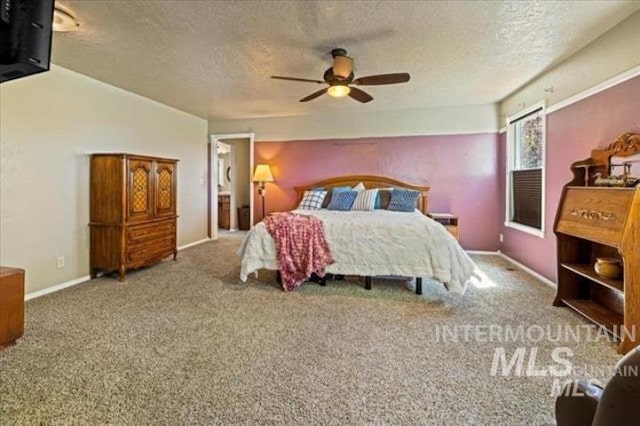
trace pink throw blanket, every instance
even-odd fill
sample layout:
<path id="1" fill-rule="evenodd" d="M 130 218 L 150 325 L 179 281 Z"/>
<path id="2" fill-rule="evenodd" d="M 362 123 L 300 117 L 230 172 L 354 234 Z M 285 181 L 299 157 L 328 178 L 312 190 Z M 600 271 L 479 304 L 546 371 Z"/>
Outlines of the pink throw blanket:
<path id="1" fill-rule="evenodd" d="M 326 241 L 322 221 L 317 217 L 292 213 L 281 213 L 267 216 L 264 221 L 267 230 L 274 240 L 276 246 L 278 263 L 282 279 L 282 283 L 284 291 L 291 291 L 303 283 L 314 273 L 321 277 L 325 276 L 325 268 L 335 262 Z"/>

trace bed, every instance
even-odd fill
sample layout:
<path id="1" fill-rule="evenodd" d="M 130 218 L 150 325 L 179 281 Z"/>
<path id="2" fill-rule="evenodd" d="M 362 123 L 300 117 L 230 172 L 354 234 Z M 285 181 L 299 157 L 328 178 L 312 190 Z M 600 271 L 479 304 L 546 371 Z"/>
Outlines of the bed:
<path id="1" fill-rule="evenodd" d="M 427 216 L 429 187 L 410 184 L 382 176 L 357 175 L 329 179 L 296 188 L 300 200 L 306 190 L 321 187 L 327 189 L 343 186 L 354 186 L 362 182 L 366 188 L 404 188 L 419 191 L 417 206 L 413 212 L 395 212 L 381 209 L 370 211 L 292 210 L 296 213 L 316 216 L 322 220 L 328 245 L 335 260 L 327 269 L 327 273 L 337 275 L 359 275 L 369 278 L 368 285 L 372 276 L 403 276 L 416 278 L 416 293 L 421 293 L 419 286 L 423 278 L 439 281 L 450 291 L 461 294 L 465 292 L 467 281 L 474 275 L 475 265 L 455 239 L 444 227 Z M 245 238 L 238 253 L 241 257 L 241 278 L 244 282 L 250 274 L 261 269 L 277 270 L 276 249 L 274 241 L 261 221 L 256 224 Z"/>

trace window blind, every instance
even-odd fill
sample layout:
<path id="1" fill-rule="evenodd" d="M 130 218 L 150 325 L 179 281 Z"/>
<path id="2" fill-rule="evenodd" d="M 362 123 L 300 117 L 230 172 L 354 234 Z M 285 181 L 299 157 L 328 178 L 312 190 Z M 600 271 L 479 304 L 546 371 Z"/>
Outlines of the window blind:
<path id="1" fill-rule="evenodd" d="M 512 221 L 518 223 L 528 226 L 541 229 L 542 195 L 542 169 L 517 170 L 511 171 L 512 181 L 513 197 L 512 201 L 513 205 L 513 214 Z"/>

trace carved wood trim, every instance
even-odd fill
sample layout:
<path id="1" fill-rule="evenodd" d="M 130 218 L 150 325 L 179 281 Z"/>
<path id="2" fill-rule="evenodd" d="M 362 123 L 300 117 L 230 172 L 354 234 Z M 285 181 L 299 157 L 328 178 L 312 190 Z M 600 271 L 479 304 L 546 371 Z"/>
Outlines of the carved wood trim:
<path id="1" fill-rule="evenodd" d="M 605 149 L 605 151 L 609 151 L 613 154 L 620 156 L 626 156 L 633 155 L 640 152 L 640 135 L 638 134 L 626 133 L 620 136 Z"/>
<path id="2" fill-rule="evenodd" d="M 614 212 L 598 211 L 580 208 L 575 208 L 570 211 L 570 215 L 580 217 L 586 219 L 607 221 L 616 219 L 616 216 Z"/>

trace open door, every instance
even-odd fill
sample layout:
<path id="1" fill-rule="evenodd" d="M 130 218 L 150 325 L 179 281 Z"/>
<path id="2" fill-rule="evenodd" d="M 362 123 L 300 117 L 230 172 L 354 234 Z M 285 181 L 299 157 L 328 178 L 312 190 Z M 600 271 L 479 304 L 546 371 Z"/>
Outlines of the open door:
<path id="1" fill-rule="evenodd" d="M 217 146 L 220 142 L 231 145 L 231 153 L 230 157 L 232 162 L 237 162 L 238 152 L 242 151 L 242 157 L 247 163 L 236 173 L 231 171 L 231 199 L 229 204 L 231 220 L 230 225 L 231 231 L 238 230 L 237 207 L 245 204 L 249 204 L 249 219 L 250 227 L 253 226 L 254 218 L 253 208 L 254 204 L 254 185 L 252 181 L 252 176 L 254 165 L 254 133 L 245 133 L 241 134 L 233 134 L 211 135 L 208 147 L 208 234 L 211 239 L 219 238 L 218 225 L 219 213 L 218 201 L 220 194 L 218 183 L 220 174 L 220 157 Z M 243 145 L 242 149 L 234 149 L 234 144 L 240 141 Z M 238 188 L 242 188 L 242 195 L 238 195 Z M 221 171 L 226 174 L 226 169 Z M 240 203 L 237 197 L 241 198 Z"/>

